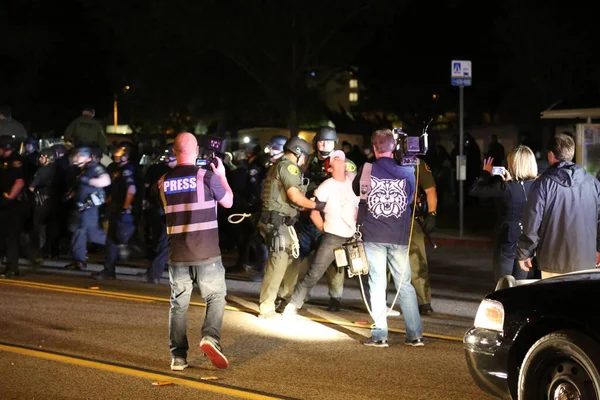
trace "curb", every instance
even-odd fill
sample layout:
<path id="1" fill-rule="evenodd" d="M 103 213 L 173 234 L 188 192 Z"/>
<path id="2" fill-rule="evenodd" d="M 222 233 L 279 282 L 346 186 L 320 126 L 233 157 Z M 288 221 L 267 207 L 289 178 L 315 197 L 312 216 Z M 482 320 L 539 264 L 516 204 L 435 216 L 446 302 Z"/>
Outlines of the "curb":
<path id="1" fill-rule="evenodd" d="M 493 244 L 492 240 L 488 239 L 480 239 L 458 238 L 440 238 L 432 237 L 438 247 L 440 246 L 459 247 L 466 247 L 489 248 L 493 248 Z M 426 245 L 431 246 L 427 241 L 426 240 Z"/>

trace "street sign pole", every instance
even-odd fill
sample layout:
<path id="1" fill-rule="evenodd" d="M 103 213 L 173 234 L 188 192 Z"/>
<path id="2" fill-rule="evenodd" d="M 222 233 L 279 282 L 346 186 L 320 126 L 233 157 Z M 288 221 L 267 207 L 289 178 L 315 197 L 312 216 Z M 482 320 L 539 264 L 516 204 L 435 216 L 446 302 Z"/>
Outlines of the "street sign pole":
<path id="1" fill-rule="evenodd" d="M 464 232 L 464 182 L 466 178 L 466 161 L 464 158 L 464 131 L 463 127 L 464 109 L 464 86 L 471 86 L 472 82 L 472 68 L 471 61 L 459 60 L 452 60 L 451 65 L 451 82 L 453 86 L 459 86 L 459 140 L 458 144 L 459 150 L 459 155 L 456 161 L 457 176 L 459 192 L 459 236 L 462 237 Z"/>
<path id="2" fill-rule="evenodd" d="M 464 224 L 464 181 L 462 175 L 462 171 L 463 165 L 462 165 L 464 149 L 464 132 L 463 128 L 464 86 L 460 84 L 459 89 L 459 156 L 460 164 L 457 163 L 457 168 L 460 168 L 459 175 L 460 178 L 459 183 L 459 237 L 463 238 Z"/>

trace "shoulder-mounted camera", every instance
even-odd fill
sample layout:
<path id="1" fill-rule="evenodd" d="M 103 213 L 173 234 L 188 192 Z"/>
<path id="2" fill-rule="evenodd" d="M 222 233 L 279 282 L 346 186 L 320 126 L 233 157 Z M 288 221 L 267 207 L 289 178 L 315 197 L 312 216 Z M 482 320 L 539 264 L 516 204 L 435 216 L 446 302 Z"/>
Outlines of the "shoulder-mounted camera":
<path id="1" fill-rule="evenodd" d="M 394 157 L 398 164 L 404 166 L 415 166 L 418 164 L 418 160 L 417 156 L 426 154 L 428 150 L 428 135 L 427 130 L 429 125 L 433 119 L 432 118 L 424 128 L 422 134 L 418 136 L 411 136 L 400 128 L 394 128 L 393 133 L 396 140 L 396 147 L 394 153 Z"/>

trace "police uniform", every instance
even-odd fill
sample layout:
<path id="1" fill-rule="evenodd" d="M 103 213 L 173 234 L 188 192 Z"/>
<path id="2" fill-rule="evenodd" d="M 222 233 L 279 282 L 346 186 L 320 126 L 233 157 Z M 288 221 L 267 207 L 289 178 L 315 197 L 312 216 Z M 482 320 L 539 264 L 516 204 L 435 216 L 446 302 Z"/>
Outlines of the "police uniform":
<path id="1" fill-rule="evenodd" d="M 100 226 L 99 215 L 99 207 L 92 202 L 92 196 L 98 197 L 103 204 L 105 193 L 103 188 L 96 188 L 86 183 L 78 182 L 75 199 L 77 209 L 72 212 L 78 217 L 73 219 L 70 228 L 73 232 L 71 243 L 71 249 L 74 262 L 66 267 L 77 269 L 86 268 L 87 246 L 88 242 L 105 245 L 106 241 L 106 234 Z M 80 176 L 89 179 L 97 178 L 106 173 L 105 168 L 100 164 L 94 161 L 90 161 L 82 170 Z"/>
<path id="2" fill-rule="evenodd" d="M 17 196 L 13 199 L 6 198 L 16 181 L 25 179 L 24 164 L 23 159 L 14 149 L 11 154 L 7 157 L 0 158 L 0 197 L 0 234 L 3 245 L 1 249 L 5 251 L 6 259 L 6 269 L 3 274 L 8 277 L 19 275 L 18 265 L 19 253 L 19 238 L 27 212 L 27 207 L 23 200 L 25 185 Z"/>
<path id="3" fill-rule="evenodd" d="M 411 270 L 411 282 L 415 289 L 419 306 L 427 305 L 431 304 L 431 291 L 428 268 L 427 258 L 425 244 L 425 236 L 420 224 L 414 223 L 409 253 Z M 420 189 L 424 190 L 436 187 L 435 182 L 431 169 L 425 162 L 421 160 L 418 166 L 418 184 Z"/>
<path id="4" fill-rule="evenodd" d="M 287 195 L 287 189 L 294 187 L 304 194 L 307 187 L 302 185 L 303 176 L 298 165 L 285 155 L 280 160 L 270 168 L 265 182 L 262 200 L 263 206 L 258 226 L 259 231 L 265 240 L 269 248 L 269 254 L 261 287 L 260 296 L 260 314 L 265 316 L 274 313 L 276 297 L 285 274 L 293 259 L 292 253 L 298 251 L 298 244 L 293 227 L 298 215 L 298 209 L 289 199 Z"/>
<path id="5" fill-rule="evenodd" d="M 88 147 L 96 147 L 103 151 L 106 151 L 106 136 L 102 125 L 99 121 L 88 115 L 81 115 L 70 123 L 66 129 L 64 136 L 66 140 L 72 140 L 74 145 L 77 147 L 87 146 Z"/>
<path id="6" fill-rule="evenodd" d="M 150 166 L 146 172 L 144 179 L 146 190 L 146 194 L 144 204 L 144 220 L 147 231 L 146 236 L 146 241 L 150 244 L 149 248 L 151 260 L 151 264 L 145 276 L 148 282 L 157 283 L 162 276 L 164 270 L 168 260 L 168 243 L 166 229 L 166 223 L 164 210 L 160 202 L 160 196 L 158 190 L 158 182 L 161 177 L 171 170 L 167 163 L 161 162 Z"/>
<path id="7" fill-rule="evenodd" d="M 119 257 L 119 252 L 120 246 L 126 246 L 131 238 L 135 230 L 134 219 L 130 209 L 125 210 L 123 207 L 130 185 L 135 187 L 134 172 L 134 167 L 131 163 L 126 163 L 113 170 L 111 178 L 110 194 L 110 203 L 107 204 L 109 225 L 108 232 L 106 237 L 104 270 L 95 275 L 96 278 L 114 278 L 116 263 Z"/>
<path id="8" fill-rule="evenodd" d="M 32 228 L 30 236 L 30 244 L 31 246 L 29 259 L 35 264 L 40 264 L 39 251 L 45 243 L 53 243 L 56 239 L 59 233 L 59 223 L 56 211 L 57 195 L 56 173 L 57 169 L 56 165 L 53 160 L 37 168 L 30 185 L 33 190 L 34 207 L 33 209 Z"/>
<path id="9" fill-rule="evenodd" d="M 239 253 L 235 269 L 240 270 L 245 270 L 248 266 L 250 262 L 250 253 L 253 252 L 256 256 L 259 266 L 258 271 L 262 272 L 262 267 L 266 260 L 265 256 L 267 252 L 263 241 L 260 235 L 256 229 L 256 224 L 259 212 L 261 211 L 261 198 L 262 190 L 265 174 L 265 167 L 257 154 L 250 162 L 244 162 L 241 167 L 247 169 L 247 178 L 245 189 L 239 198 L 244 201 L 238 203 L 239 209 L 232 210 L 233 213 L 239 212 L 244 213 L 248 213 L 252 215 L 252 219 L 245 219 L 231 230 L 236 234 Z"/>

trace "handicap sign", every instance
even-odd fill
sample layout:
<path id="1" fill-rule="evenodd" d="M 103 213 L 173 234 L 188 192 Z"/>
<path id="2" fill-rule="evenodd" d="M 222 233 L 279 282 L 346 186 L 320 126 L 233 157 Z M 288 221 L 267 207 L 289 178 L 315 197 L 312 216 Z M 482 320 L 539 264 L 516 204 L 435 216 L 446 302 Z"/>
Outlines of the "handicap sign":
<path id="1" fill-rule="evenodd" d="M 471 86 L 472 72 L 471 61 L 459 60 L 452 60 L 451 65 L 451 77 L 452 85 L 457 86 Z"/>

